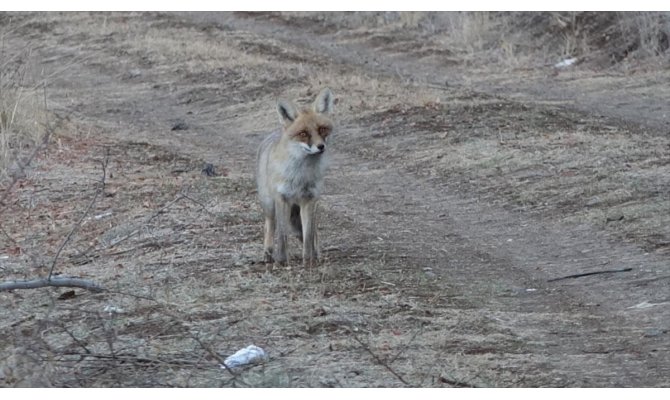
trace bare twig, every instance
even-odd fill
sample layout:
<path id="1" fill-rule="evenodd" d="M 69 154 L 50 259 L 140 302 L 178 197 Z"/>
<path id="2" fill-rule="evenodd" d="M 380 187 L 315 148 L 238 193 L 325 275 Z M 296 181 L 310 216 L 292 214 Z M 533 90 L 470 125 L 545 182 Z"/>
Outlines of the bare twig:
<path id="1" fill-rule="evenodd" d="M 391 364 L 396 361 L 398 357 L 404 353 L 411 343 L 415 340 L 419 333 L 423 332 L 423 329 L 418 329 L 406 344 L 400 349 L 396 355 L 389 360 L 389 364 Z"/>
<path id="2" fill-rule="evenodd" d="M 450 90 L 450 89 L 447 85 L 441 84 L 431 83 L 429 83 L 425 86 L 432 88 L 442 90 Z"/>
<path id="3" fill-rule="evenodd" d="M 115 256 L 135 251 L 145 248 L 158 248 L 158 249 L 169 246 L 180 244 L 185 242 L 185 240 L 172 240 L 174 241 L 156 242 L 149 242 L 143 243 L 135 247 L 110 253 L 106 253 L 107 256 Z"/>
<path id="4" fill-rule="evenodd" d="M 0 283 L 0 292 L 19 289 L 29 289 L 45 287 L 76 287 L 86 289 L 95 292 L 99 292 L 104 291 L 104 288 L 91 281 L 80 278 L 53 276 L 49 278 L 41 278 L 29 280 L 17 280 Z"/>
<path id="5" fill-rule="evenodd" d="M 632 268 L 623 268 L 625 269 L 611 270 L 606 270 L 589 272 L 585 273 L 575 274 L 565 276 L 556 278 L 548 279 L 547 282 L 559 281 L 560 280 L 571 279 L 594 275 L 601 274 L 607 274 L 614 273 L 627 272 L 632 271 Z"/>
<path id="6" fill-rule="evenodd" d="M 115 349 L 115 344 L 117 337 L 115 330 L 113 325 L 116 318 L 116 313 L 111 313 L 111 320 L 109 323 L 109 330 L 100 313 L 97 313 L 97 317 L 100 322 L 104 335 L 104 337 L 109 349 L 109 353 L 112 357 L 110 358 L 116 360 L 117 358 L 117 352 Z"/>
<path id="7" fill-rule="evenodd" d="M 191 338 L 198 343 L 203 350 L 204 350 L 219 362 L 220 365 L 222 366 L 235 378 L 239 377 L 239 374 L 234 371 L 226 365 L 225 361 L 220 355 L 213 351 L 210 346 L 205 345 L 194 333 L 190 333 Z"/>
<path id="8" fill-rule="evenodd" d="M 635 284 L 639 285 L 642 284 L 646 284 L 654 281 L 666 279 L 670 279 L 670 275 L 660 275 L 662 276 L 658 276 L 650 278 L 646 278 L 634 280 L 627 282 L 630 284 Z"/>
<path id="9" fill-rule="evenodd" d="M 388 363 L 383 360 L 369 348 L 369 346 L 361 341 L 353 329 L 349 329 L 350 333 L 352 334 L 354 339 L 377 361 L 377 363 L 385 368 L 401 382 L 407 386 L 411 386 L 407 381 L 392 368 Z"/>
<path id="10" fill-rule="evenodd" d="M 104 191 L 106 178 L 106 169 L 109 159 L 109 150 L 108 148 L 105 157 L 102 162 L 102 169 L 103 173 L 101 179 L 100 184 L 88 206 L 78 221 L 74 225 L 67 236 L 58 249 L 51 265 L 47 280 L 51 279 L 55 267 L 62 251 L 73 236 L 80 227 L 83 221 L 90 211 L 97 200 L 100 194 Z"/>
<path id="11" fill-rule="evenodd" d="M 24 323 L 24 322 L 31 321 L 35 319 L 35 315 L 30 315 L 28 316 L 23 318 L 9 325 L 9 326 L 13 328 Z"/>
<path id="12" fill-rule="evenodd" d="M 122 237 L 107 245 L 104 245 L 97 249 L 95 244 L 91 245 L 83 251 L 74 256 L 78 259 L 82 259 L 93 251 L 100 252 L 114 247 L 138 234 L 141 230 L 135 229 L 129 233 Z M 142 226 L 147 224 L 170 207 L 179 201 L 185 198 L 185 194 L 180 192 L 174 199 L 167 203 L 147 217 L 145 219 L 139 226 Z M 117 255 L 132 251 L 146 245 L 141 245 L 134 249 L 124 250 L 113 253 L 106 253 L 107 256 L 113 255 Z M 90 256 L 94 258 L 98 256 Z"/>
<path id="13" fill-rule="evenodd" d="M 466 388 L 475 388 L 478 387 L 469 383 L 454 379 L 448 378 L 449 377 L 440 376 L 439 379 L 442 383 L 446 383 L 455 387 Z"/>
<path id="14" fill-rule="evenodd" d="M 143 223 L 143 225 L 150 222 L 156 217 L 162 213 L 167 209 L 179 201 L 186 197 L 185 195 L 180 193 L 176 198 L 169 202 L 159 209 L 150 215 Z M 139 233 L 139 230 L 135 229 L 130 233 L 105 247 L 106 248 L 110 248 L 116 246 L 121 243 Z"/>
<path id="15" fill-rule="evenodd" d="M 88 354 L 92 354 L 92 353 L 85 344 L 78 339 L 67 327 L 62 321 L 57 321 L 56 323 L 63 331 L 67 333 L 70 338 Z"/>
<path id="16" fill-rule="evenodd" d="M 140 357 L 135 355 L 131 355 L 119 354 L 115 355 L 109 354 L 87 353 L 66 352 L 61 354 L 63 356 L 78 356 L 83 359 L 88 358 L 103 360 L 114 360 L 128 362 L 134 362 L 140 364 L 161 364 L 172 365 L 191 366 L 204 369 L 204 367 L 201 367 L 199 362 L 179 359 L 169 359 Z"/>
<path id="17" fill-rule="evenodd" d="M 217 214 L 209 210 L 205 204 L 198 200 L 193 198 L 190 196 L 186 194 L 182 194 L 183 198 L 192 202 L 199 206 L 207 213 L 215 217 L 220 217 Z"/>
<path id="18" fill-rule="evenodd" d="M 47 132 L 43 138 L 39 145 L 37 145 L 31 154 L 23 161 L 17 160 L 17 164 L 20 166 L 20 170 L 16 173 L 12 174 L 12 178 L 1 197 L 0 198 L 0 206 L 6 206 L 5 202 L 15 184 L 18 182 L 22 173 L 32 162 L 35 157 L 48 143 L 52 134 L 52 130 L 49 128 L 47 128 Z"/>
<path id="19" fill-rule="evenodd" d="M 141 295 L 136 294 L 122 291 L 111 290 L 107 290 L 108 293 L 112 294 L 116 294 L 129 296 L 134 298 L 147 300 L 156 302 L 160 302 L 158 300 L 152 297 Z"/>
<path id="20" fill-rule="evenodd" d="M 17 247 L 20 247 L 18 241 L 11 236 L 6 230 L 2 223 L 2 221 L 0 221 L 0 233 L 2 233 L 12 244 L 13 245 Z M 27 251 L 25 248 L 21 248 L 21 252 L 22 252 L 28 256 L 32 262 L 34 267 L 37 267 L 41 265 L 40 261 L 38 259 L 31 251 Z"/>

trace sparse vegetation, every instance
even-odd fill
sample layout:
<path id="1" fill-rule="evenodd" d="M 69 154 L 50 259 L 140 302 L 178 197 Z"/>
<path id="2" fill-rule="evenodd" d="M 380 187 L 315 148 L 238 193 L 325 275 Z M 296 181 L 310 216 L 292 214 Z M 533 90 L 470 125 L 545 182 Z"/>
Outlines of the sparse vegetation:
<path id="1" fill-rule="evenodd" d="M 501 50 L 499 58 L 504 63 L 512 52 L 505 52 L 505 44 L 516 47 L 514 53 L 527 59 L 518 66 L 527 67 L 535 67 L 544 63 L 555 63 L 565 58 L 574 57 L 595 67 L 602 68 L 617 64 L 623 61 L 628 63 L 666 60 L 668 56 L 668 35 L 670 35 L 670 13 L 661 12 L 510 12 L 508 13 L 457 13 L 456 22 L 445 33 L 448 37 L 452 33 L 474 29 L 475 33 L 461 35 L 463 44 L 478 43 L 478 49 L 487 50 L 495 53 L 497 48 Z"/>
<path id="2" fill-rule="evenodd" d="M 59 122 L 56 140 L 15 185 L 0 208 L 0 282 L 46 276 L 57 260 L 56 273 L 97 282 L 105 291 L 49 287 L 0 293 L 0 386 L 152 386 L 156 387 L 233 386 L 387 386 L 484 387 L 535 386 L 668 386 L 667 286 L 670 227 L 668 137 L 622 119 L 563 101 L 521 95 L 508 89 L 525 80 L 544 90 L 556 75 L 580 82 L 579 94 L 600 93 L 602 103 L 613 101 L 594 88 L 610 84 L 651 110 L 646 94 L 668 95 L 663 73 L 652 66 L 667 59 L 667 13 L 370 13 L 171 14 L 167 13 L 40 13 L 0 14 L 3 32 L 2 89 L 3 180 L 12 177 L 12 163 L 35 148 L 44 133 L 44 93 L 33 71 L 48 75 L 49 118 Z M 313 270 L 299 267 L 299 253 L 287 269 L 262 264 L 262 216 L 256 203 L 253 170 L 256 146 L 277 125 L 276 96 L 311 100 L 324 85 L 339 95 L 335 104 L 334 166 L 327 178 L 319 223 L 325 261 Z M 232 371 L 221 368 L 221 360 L 251 343 L 267 350 L 269 362 Z M 552 67 L 565 56 L 582 59 L 572 73 Z M 617 112 L 631 107 L 631 103 L 616 104 Z M 660 77 L 644 75 L 640 64 Z M 100 165 L 106 172 L 102 191 Z"/>
<path id="3" fill-rule="evenodd" d="M 41 140 L 46 131 L 45 126 L 45 115 L 43 87 L 36 83 L 32 75 L 31 64 L 33 60 L 29 49 L 10 50 L 5 48 L 6 25 L 0 28 L 0 70 L 0 184 L 5 183 L 10 175 L 23 174 L 22 160 Z"/>
<path id="4" fill-rule="evenodd" d="M 436 43 L 454 53 L 462 60 L 473 66 L 484 67 L 492 65 L 524 68 L 537 67 L 548 63 L 553 64 L 564 58 L 576 57 L 598 68 L 618 66 L 623 62 L 624 67 L 643 62 L 662 63 L 669 58 L 670 12 L 565 12 L 394 12 L 332 13 L 286 13 L 303 18 L 308 18 L 325 28 L 334 30 L 344 28 L 348 30 L 399 34 L 405 36 L 409 33 L 419 35 L 427 41 Z"/>

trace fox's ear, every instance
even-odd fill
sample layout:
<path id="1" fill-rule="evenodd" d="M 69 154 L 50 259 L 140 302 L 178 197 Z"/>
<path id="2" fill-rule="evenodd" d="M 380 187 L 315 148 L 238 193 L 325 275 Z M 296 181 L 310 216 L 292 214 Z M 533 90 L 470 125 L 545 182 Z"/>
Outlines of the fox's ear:
<path id="1" fill-rule="evenodd" d="M 277 104 L 277 110 L 282 122 L 286 124 L 290 124 L 297 118 L 298 114 L 297 109 L 294 104 L 286 100 L 280 99 Z"/>
<path id="2" fill-rule="evenodd" d="M 333 97 L 332 93 L 329 88 L 324 88 L 319 94 L 315 100 L 313 104 L 313 110 L 318 113 L 324 114 L 328 114 L 332 112 L 333 108 Z"/>

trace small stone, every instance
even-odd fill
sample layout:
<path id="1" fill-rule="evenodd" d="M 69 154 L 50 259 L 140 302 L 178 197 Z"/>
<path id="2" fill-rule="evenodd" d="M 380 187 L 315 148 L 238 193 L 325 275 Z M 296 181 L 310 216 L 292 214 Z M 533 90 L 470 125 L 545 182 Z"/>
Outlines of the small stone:
<path id="1" fill-rule="evenodd" d="M 179 120 L 181 121 L 178 121 L 174 124 L 173 125 L 171 129 L 172 131 L 181 130 L 185 130 L 189 129 L 189 127 L 187 123 L 183 121 Z"/>
<path id="2" fill-rule="evenodd" d="M 206 163 L 203 168 L 201 172 L 202 172 L 202 174 L 208 177 L 212 177 L 217 175 L 214 165 L 210 163 Z"/>
<path id="3" fill-rule="evenodd" d="M 612 222 L 621 221 L 626 217 L 622 214 L 614 214 L 610 216 L 609 215 L 606 219 L 606 222 Z"/>
<path id="4" fill-rule="evenodd" d="M 669 331 L 665 329 L 651 328 L 650 329 L 646 329 L 644 332 L 644 337 L 657 337 L 667 333 Z"/>

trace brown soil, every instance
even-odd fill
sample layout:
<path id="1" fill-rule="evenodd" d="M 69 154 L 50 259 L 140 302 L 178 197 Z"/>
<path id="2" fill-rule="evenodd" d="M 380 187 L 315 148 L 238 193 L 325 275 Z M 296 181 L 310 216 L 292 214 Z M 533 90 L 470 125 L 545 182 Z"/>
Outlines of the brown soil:
<path id="1" fill-rule="evenodd" d="M 4 43 L 7 52 L 31 48 L 40 70 L 49 78 L 48 103 L 57 124 L 55 139 L 0 209 L 0 279 L 7 280 L 45 275 L 58 248 L 93 197 L 102 173 L 101 162 L 108 158 L 105 190 L 58 261 L 56 272 L 94 280 L 109 290 L 99 294 L 63 288 L 0 292 L 0 386 L 313 386 L 662 387 L 670 384 L 670 142 L 664 104 L 668 104 L 667 70 L 609 77 L 589 70 L 468 73 L 453 52 L 406 32 L 348 31 L 333 21 L 269 14 L 165 13 L 65 14 L 11 14 L 12 29 Z M 334 161 L 321 203 L 320 234 L 325 262 L 310 271 L 299 267 L 297 243 L 292 243 L 294 262 L 291 267 L 270 269 L 262 263 L 262 219 L 254 197 L 253 167 L 256 146 L 278 124 L 273 105 L 278 96 L 309 101 L 325 85 L 335 92 L 337 129 L 332 142 Z M 269 362 L 232 373 L 221 369 L 218 360 L 252 343 L 267 350 Z M 209 162 L 217 173 L 213 178 L 201 172 Z M 555 280 L 572 274 L 619 271 Z"/>

